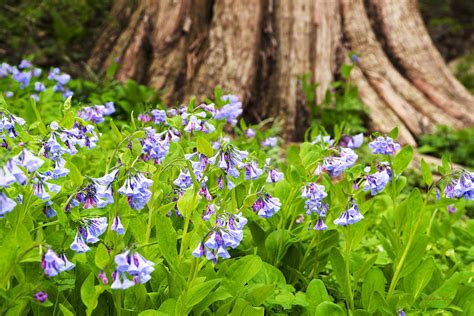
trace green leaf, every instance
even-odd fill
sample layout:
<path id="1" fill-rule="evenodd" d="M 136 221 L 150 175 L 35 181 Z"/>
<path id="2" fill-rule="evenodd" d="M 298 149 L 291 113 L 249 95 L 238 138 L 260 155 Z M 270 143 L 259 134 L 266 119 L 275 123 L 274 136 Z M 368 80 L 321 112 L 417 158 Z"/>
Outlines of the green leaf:
<path id="1" fill-rule="evenodd" d="M 434 263 L 433 257 L 425 260 L 422 264 L 420 264 L 416 270 L 406 277 L 404 279 L 404 285 L 405 291 L 412 294 L 415 300 L 419 297 L 423 290 L 431 279 L 434 271 L 435 261 Z"/>
<path id="2" fill-rule="evenodd" d="M 192 211 L 196 208 L 199 198 L 196 193 L 192 190 L 189 189 L 185 191 L 185 193 L 179 199 L 177 203 L 177 204 L 178 209 L 182 215 L 186 218 L 190 216 L 191 216 Z"/>
<path id="3" fill-rule="evenodd" d="M 83 182 L 83 178 L 80 171 L 79 170 L 71 161 L 66 161 L 65 167 L 70 170 L 69 175 L 69 177 L 73 182 L 76 186 L 81 186 Z"/>
<path id="4" fill-rule="evenodd" d="M 203 154 L 208 157 L 212 157 L 214 155 L 214 151 L 211 144 L 210 145 L 209 141 L 202 137 L 197 137 L 197 142 L 196 140 L 197 146 L 197 151 L 202 154 Z"/>
<path id="5" fill-rule="evenodd" d="M 471 280 L 474 276 L 474 272 L 468 271 L 462 271 L 460 272 L 456 272 L 438 289 L 426 297 L 423 301 L 423 305 L 439 309 L 448 307 L 456 295 L 457 291 L 462 283 L 467 283 L 470 278 Z"/>
<path id="6" fill-rule="evenodd" d="M 122 133 L 121 133 L 112 119 L 110 121 L 110 125 L 115 138 L 117 143 L 121 141 L 122 141 L 123 137 Z"/>
<path id="7" fill-rule="evenodd" d="M 378 292 L 383 295 L 384 293 L 384 289 L 386 281 L 382 271 L 377 268 L 372 268 L 368 273 L 362 285 L 361 298 L 362 305 L 365 309 L 369 309 L 372 300 L 375 292 Z M 369 312 L 373 312 L 371 309 Z"/>
<path id="8" fill-rule="evenodd" d="M 215 286 L 221 282 L 221 279 L 213 279 L 197 285 L 191 287 L 186 295 L 186 307 L 188 308 L 188 312 L 194 306 L 199 303 L 208 296 L 215 287 Z"/>
<path id="9" fill-rule="evenodd" d="M 30 98 L 30 105 L 36 117 L 36 119 L 38 123 L 38 129 L 43 135 L 47 135 L 47 132 L 46 127 L 42 120 L 40 113 L 37 108 L 35 100 L 32 98 Z"/>
<path id="10" fill-rule="evenodd" d="M 396 127 L 392 129 L 388 135 L 388 137 L 389 137 L 395 140 L 396 138 L 397 140 L 398 134 L 399 132 L 398 127 Z"/>
<path id="11" fill-rule="evenodd" d="M 87 315 L 91 315 L 93 311 L 97 306 L 98 302 L 98 294 L 94 285 L 95 275 L 91 272 L 84 282 L 83 283 L 80 290 L 82 302 L 86 305 L 87 309 Z"/>
<path id="12" fill-rule="evenodd" d="M 98 268 L 103 269 L 106 267 L 110 260 L 110 257 L 107 248 L 103 245 L 105 244 L 100 243 L 97 247 L 95 254 L 95 263 Z"/>
<path id="13" fill-rule="evenodd" d="M 234 316 L 262 316 L 264 315 L 264 311 L 263 307 L 255 307 L 251 306 L 248 302 L 241 298 L 238 298 L 236 302 L 232 311 L 229 315 Z"/>
<path id="14" fill-rule="evenodd" d="M 193 313 L 195 313 L 195 315 L 201 315 L 209 306 L 215 302 L 220 301 L 222 301 L 232 297 L 232 296 L 229 292 L 224 289 L 220 287 L 214 291 L 213 290 L 212 295 L 209 295 L 193 308 Z"/>
<path id="15" fill-rule="evenodd" d="M 265 247 L 267 251 L 268 257 L 275 263 L 279 262 L 285 255 L 288 249 L 297 239 L 292 237 L 288 230 L 276 230 L 269 234 L 265 241 Z"/>
<path id="16" fill-rule="evenodd" d="M 405 146 L 395 157 L 393 162 L 393 166 L 396 175 L 400 175 L 409 165 L 410 163 L 413 158 L 414 152 L 412 147 L 410 146 Z"/>
<path id="17" fill-rule="evenodd" d="M 59 307 L 64 316 L 74 316 L 74 313 L 72 312 L 68 309 L 62 304 L 59 304 Z"/>
<path id="18" fill-rule="evenodd" d="M 243 296 L 246 300 L 250 302 L 253 306 L 258 306 L 263 304 L 267 298 L 271 296 L 274 292 L 275 288 L 275 284 L 250 284 L 252 285 L 248 285 L 245 289 L 245 293 Z"/>
<path id="19" fill-rule="evenodd" d="M 161 253 L 170 266 L 176 264 L 178 258 L 177 247 L 177 234 L 171 222 L 170 218 L 160 213 L 155 213 L 155 225 L 157 234 L 156 237 L 157 243 Z"/>
<path id="20" fill-rule="evenodd" d="M 422 159 L 421 162 L 421 170 L 423 179 L 425 183 L 429 186 L 432 184 L 432 174 L 430 166 L 426 163 L 424 159 Z"/>
<path id="21" fill-rule="evenodd" d="M 344 310 L 341 306 L 334 304 L 335 303 L 325 301 L 318 305 L 316 309 L 315 315 L 322 315 L 341 316 L 345 316 L 346 314 Z"/>
<path id="22" fill-rule="evenodd" d="M 75 120 L 75 116 L 73 112 L 72 111 L 68 111 L 64 113 L 64 116 L 60 124 L 63 127 L 67 129 L 73 128 Z"/>
<path id="23" fill-rule="evenodd" d="M 332 267 L 336 277 L 336 280 L 343 290 L 346 296 L 347 299 L 349 296 L 347 285 L 347 278 L 345 268 L 345 261 L 342 255 L 338 249 L 336 248 L 332 248 L 330 254 L 330 258 Z"/>
<path id="24" fill-rule="evenodd" d="M 249 256 L 242 257 L 234 261 L 226 272 L 225 278 L 223 282 L 223 286 L 231 293 L 238 293 L 262 268 L 262 262 L 261 258 L 255 255 L 247 255 Z"/>
<path id="25" fill-rule="evenodd" d="M 325 286 L 322 280 L 318 279 L 313 279 L 309 284 L 307 288 L 306 295 L 307 300 L 310 305 L 310 306 L 315 307 L 322 303 L 323 302 L 330 301 L 330 299 Z"/>

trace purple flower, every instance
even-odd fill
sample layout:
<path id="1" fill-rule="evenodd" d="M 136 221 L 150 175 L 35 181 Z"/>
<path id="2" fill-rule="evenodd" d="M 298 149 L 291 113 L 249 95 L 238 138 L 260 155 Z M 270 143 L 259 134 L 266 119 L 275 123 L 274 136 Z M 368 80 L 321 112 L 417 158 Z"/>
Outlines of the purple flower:
<path id="1" fill-rule="evenodd" d="M 152 114 L 154 124 L 157 125 L 162 123 L 166 123 L 166 119 L 167 115 L 166 116 L 166 111 L 162 110 L 158 110 L 156 109 L 151 111 L 151 116 Z"/>
<path id="2" fill-rule="evenodd" d="M 330 156 L 324 160 L 323 168 L 329 172 L 332 177 L 336 177 L 341 174 L 344 170 L 353 166 L 357 160 L 358 156 L 352 149 L 348 148 L 340 148 L 339 156 Z"/>
<path id="3" fill-rule="evenodd" d="M 32 74 L 31 71 L 26 71 L 22 72 L 18 72 L 13 75 L 13 79 L 19 83 L 20 83 L 20 89 L 23 89 L 28 86 L 31 79 Z"/>
<path id="4" fill-rule="evenodd" d="M 50 201 L 47 201 L 44 207 L 43 208 L 43 212 L 47 218 L 51 218 L 56 216 L 57 215 L 56 211 L 52 208 L 52 204 L 54 204 Z"/>
<path id="5" fill-rule="evenodd" d="M 237 124 L 237 119 L 242 113 L 242 103 L 236 95 L 225 95 L 221 97 L 221 100 L 228 103 L 221 108 L 216 111 L 214 118 L 217 120 L 225 120 L 229 123 L 233 125 Z"/>
<path id="6" fill-rule="evenodd" d="M 11 212 L 15 207 L 17 203 L 13 200 L 8 197 L 5 193 L 0 191 L 0 218 L 2 218 L 6 215 L 4 214 Z"/>
<path id="7" fill-rule="evenodd" d="M 271 196 L 271 195 L 267 193 L 262 195 L 254 202 L 254 203 L 252 207 L 254 212 L 257 212 L 258 216 L 259 216 L 263 218 L 270 218 L 280 210 L 281 204 L 279 199 Z"/>
<path id="8" fill-rule="evenodd" d="M 352 203 L 352 207 L 347 210 L 340 215 L 340 217 L 335 220 L 334 221 L 334 225 L 335 224 L 339 226 L 347 226 L 358 222 L 364 218 L 362 214 L 360 213 L 358 205 L 357 205 L 354 200 Z"/>
<path id="9" fill-rule="evenodd" d="M 10 91 L 6 91 L 5 93 L 5 97 L 8 98 L 10 98 L 14 96 L 14 92 Z"/>
<path id="10" fill-rule="evenodd" d="M 245 131 L 245 137 L 248 138 L 252 138 L 256 136 L 256 132 L 251 128 L 247 128 Z"/>
<path id="11" fill-rule="evenodd" d="M 258 163 L 256 161 L 252 161 L 252 162 L 245 164 L 245 179 L 248 180 L 255 180 L 263 174 L 263 170 L 258 167 Z"/>
<path id="12" fill-rule="evenodd" d="M 42 260 L 41 265 L 44 270 L 46 276 L 53 277 L 64 271 L 70 270 L 74 268 L 74 264 L 68 261 L 64 254 L 58 256 L 50 247 L 44 256 Z"/>
<path id="13" fill-rule="evenodd" d="M 474 172 L 463 171 L 460 177 L 451 181 L 445 188 L 444 192 L 446 197 L 456 199 L 464 197 L 467 200 L 474 200 Z"/>
<path id="14" fill-rule="evenodd" d="M 45 85 L 41 82 L 35 82 L 34 86 L 34 90 L 38 92 L 41 92 L 45 90 L 46 89 Z"/>
<path id="15" fill-rule="evenodd" d="M 70 246 L 71 250 L 75 251 L 77 253 L 84 253 L 90 250 L 90 249 L 85 242 L 83 237 L 85 233 L 86 233 L 84 228 L 79 228 L 76 234 L 75 238 L 73 242 Z"/>
<path id="16" fill-rule="evenodd" d="M 328 195 L 325 191 L 325 187 L 316 183 L 309 183 L 307 186 L 303 187 L 301 195 L 304 200 L 305 198 L 305 204 L 306 214 L 309 215 L 315 213 L 321 216 L 326 216 L 328 205 L 321 201 Z"/>
<path id="17" fill-rule="evenodd" d="M 363 190 L 366 191 L 371 191 L 371 195 L 375 195 L 379 192 L 383 191 L 385 187 L 392 179 L 392 173 L 390 168 L 387 163 L 385 163 L 378 166 L 378 171 L 373 174 L 367 174 Z M 367 173 L 370 172 L 370 167 L 368 167 L 365 169 Z"/>
<path id="18" fill-rule="evenodd" d="M 116 232 L 117 234 L 121 235 L 125 233 L 124 226 L 122 225 L 120 217 L 118 215 L 116 216 L 115 216 L 112 223 L 111 230 Z"/>
<path id="19" fill-rule="evenodd" d="M 328 135 L 322 135 L 320 134 L 316 136 L 312 143 L 313 144 L 320 144 L 318 143 L 324 144 L 328 144 L 329 146 L 333 146 L 334 144 L 334 140 Z"/>
<path id="20" fill-rule="evenodd" d="M 35 293 L 33 297 L 34 297 L 35 300 L 41 303 L 43 303 L 48 299 L 48 295 L 47 293 L 43 291 L 38 291 L 40 292 Z"/>
<path id="21" fill-rule="evenodd" d="M 373 141 L 369 143 L 369 146 L 372 150 L 374 154 L 393 155 L 397 150 L 401 149 L 399 144 L 394 142 L 392 138 L 388 137 L 380 137 L 382 136 L 378 137 Z"/>
<path id="22" fill-rule="evenodd" d="M 138 211 L 144 208 L 146 204 L 151 197 L 152 193 L 149 189 L 152 185 L 153 181 L 144 177 L 141 173 L 138 173 L 134 176 L 129 176 L 125 181 L 122 187 L 117 192 L 128 197 L 128 202 L 130 207 Z"/>
<path id="23" fill-rule="evenodd" d="M 23 59 L 18 66 L 19 69 L 23 69 L 30 68 L 32 65 L 30 61 Z"/>
<path id="24" fill-rule="evenodd" d="M 104 116 L 106 116 L 110 115 L 115 112 L 115 110 L 113 102 L 107 102 L 105 106 L 103 105 L 98 105 L 87 107 L 85 107 L 80 110 L 79 110 L 77 115 L 81 118 L 86 121 L 89 121 L 95 124 L 100 123 L 104 121 Z M 139 116 L 139 120 L 143 119 L 143 117 Z"/>
<path id="25" fill-rule="evenodd" d="M 451 214 L 454 214 L 457 210 L 454 204 L 450 204 L 452 205 L 448 205 L 447 210 L 448 208 L 448 212 Z"/>
<path id="26" fill-rule="evenodd" d="M 265 139 L 261 142 L 261 146 L 266 147 L 275 147 L 277 145 L 278 139 L 277 137 L 270 137 Z"/>
<path id="27" fill-rule="evenodd" d="M 191 176 L 189 170 L 186 169 L 185 171 L 181 170 L 180 169 L 180 173 L 178 177 L 173 183 L 175 185 L 183 189 L 185 189 L 191 186 L 192 186 L 193 181 Z"/>
<path id="28" fill-rule="evenodd" d="M 101 280 L 104 285 L 107 285 L 109 281 L 108 280 L 106 273 L 104 271 L 100 271 L 98 275 L 98 279 Z"/>
<path id="29" fill-rule="evenodd" d="M 113 282 L 111 286 L 112 289 L 125 289 L 130 287 L 138 283 L 143 284 L 149 281 L 151 278 L 150 274 L 154 271 L 154 263 L 147 260 L 143 257 L 137 252 L 131 253 L 127 249 L 127 251 L 121 254 L 117 255 L 114 259 L 115 263 L 117 264 L 117 268 L 112 275 Z M 127 275 L 132 277 L 133 281 L 129 279 Z"/>
<path id="30" fill-rule="evenodd" d="M 240 173 L 239 169 L 241 169 L 245 166 L 243 160 L 247 158 L 248 154 L 246 151 L 240 151 L 235 147 L 229 144 L 225 144 L 220 147 L 217 153 L 213 157 L 209 158 L 209 162 L 212 166 L 217 163 L 217 166 L 228 174 L 235 178 L 239 177 Z"/>
<path id="31" fill-rule="evenodd" d="M 352 149 L 361 147 L 364 141 L 364 138 L 363 133 L 358 134 L 353 136 L 343 136 L 340 141 L 339 144 L 339 146 L 343 147 L 354 148 Z"/>
<path id="32" fill-rule="evenodd" d="M 322 217 L 320 217 L 317 221 L 314 227 L 312 228 L 315 230 L 327 230 L 328 227 L 327 226 L 324 222 Z"/>

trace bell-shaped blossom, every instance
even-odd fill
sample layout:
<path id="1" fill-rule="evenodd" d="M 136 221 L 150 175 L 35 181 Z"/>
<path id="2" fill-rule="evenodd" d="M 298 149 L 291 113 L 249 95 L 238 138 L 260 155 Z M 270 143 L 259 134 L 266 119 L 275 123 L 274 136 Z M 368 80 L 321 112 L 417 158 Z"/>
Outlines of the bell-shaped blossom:
<path id="1" fill-rule="evenodd" d="M 183 189 L 190 188 L 188 187 L 192 186 L 193 182 L 192 178 L 188 169 L 183 170 L 185 171 L 181 170 L 180 171 L 178 178 L 175 180 L 174 180 L 173 184 Z"/>
<path id="2" fill-rule="evenodd" d="M 56 216 L 57 214 L 57 213 L 52 206 L 53 203 L 51 201 L 47 201 L 45 204 L 45 206 L 43 208 L 43 212 L 47 218 L 51 218 Z"/>
<path id="3" fill-rule="evenodd" d="M 102 284 L 107 285 L 109 281 L 105 272 L 104 271 L 100 271 L 98 275 L 98 279 L 101 280 Z"/>
<path id="4" fill-rule="evenodd" d="M 328 228 L 328 227 L 324 222 L 323 217 L 319 217 L 314 227 L 312 228 L 315 230 L 327 230 Z"/>
<path id="5" fill-rule="evenodd" d="M 455 199 L 464 198 L 467 200 L 474 200 L 474 172 L 463 171 L 459 177 L 459 178 L 453 180 L 445 187 L 444 192 L 446 197 Z"/>
<path id="6" fill-rule="evenodd" d="M 229 144 L 225 144 L 224 146 L 221 146 L 217 153 L 213 157 L 209 158 L 209 164 L 213 165 L 217 164 L 218 167 L 228 174 L 235 178 L 238 178 L 240 174 L 239 170 L 243 168 L 244 164 L 243 160 L 247 158 L 248 152 L 239 150 L 235 147 Z"/>
<path id="7" fill-rule="evenodd" d="M 334 144 L 334 140 L 328 135 L 324 135 L 318 134 L 312 142 L 312 144 L 326 144 L 330 146 L 333 146 Z"/>
<path id="8" fill-rule="evenodd" d="M 259 168 L 258 163 L 255 161 L 251 161 L 253 162 L 246 163 L 245 166 L 245 179 L 248 180 L 255 180 L 263 174 L 263 170 Z"/>
<path id="9" fill-rule="evenodd" d="M 276 146 L 278 142 L 278 138 L 276 137 L 270 137 L 265 139 L 259 144 L 264 147 L 274 147 Z"/>
<path id="10" fill-rule="evenodd" d="M 340 148 L 339 152 L 339 156 L 335 156 L 333 155 L 325 159 L 323 166 L 324 170 L 328 171 L 331 177 L 336 177 L 342 173 L 345 170 L 353 166 L 357 160 L 358 156 L 352 149 L 348 148 Z"/>
<path id="11" fill-rule="evenodd" d="M 247 128 L 244 133 L 245 137 L 248 138 L 252 138 L 256 136 L 256 134 L 255 130 L 251 128 Z"/>
<path id="12" fill-rule="evenodd" d="M 23 149 L 21 153 L 14 158 L 14 161 L 24 168 L 28 170 L 29 173 L 36 171 L 37 169 L 43 165 L 44 161 L 26 149 Z"/>
<path id="13" fill-rule="evenodd" d="M 48 300 L 48 295 L 47 293 L 43 291 L 38 291 L 40 292 L 36 292 L 33 297 L 34 297 L 34 299 L 40 303 L 43 303 Z"/>
<path id="14" fill-rule="evenodd" d="M 271 217 L 279 211 L 281 207 L 281 203 L 279 199 L 275 197 L 272 197 L 270 194 L 267 193 L 260 195 L 254 203 L 252 207 L 254 212 L 257 212 L 258 216 L 262 217 L 263 218 L 269 218 Z"/>
<path id="15" fill-rule="evenodd" d="M 399 144 L 394 142 L 392 138 L 379 136 L 373 141 L 369 143 L 369 146 L 372 150 L 374 154 L 393 155 L 397 150 L 401 149 Z"/>
<path id="16" fill-rule="evenodd" d="M 112 289 L 125 289 L 130 287 L 136 284 L 143 284 L 149 281 L 151 278 L 150 274 L 154 271 L 154 263 L 146 259 L 137 252 L 130 253 L 128 250 L 123 253 L 115 256 L 114 260 L 117 265 L 116 269 L 112 275 L 113 282 L 111 286 Z M 129 280 L 128 276 L 131 276 L 133 280 Z"/>
<path id="17" fill-rule="evenodd" d="M 372 174 L 367 175 L 363 190 L 366 191 L 371 191 L 371 195 L 375 195 L 380 192 L 384 190 L 385 186 L 391 181 L 392 177 L 392 173 L 390 167 L 386 164 L 381 164 L 377 167 L 378 171 Z M 370 172 L 370 167 L 365 168 L 366 173 Z"/>
<path id="18" fill-rule="evenodd" d="M 123 185 L 117 192 L 128 197 L 129 206 L 137 211 L 143 209 L 146 204 L 151 197 L 152 193 L 151 194 L 150 188 L 153 183 L 153 181 L 144 177 L 141 173 L 137 173 L 137 174 L 133 176 L 129 176 L 125 181 Z"/>
<path id="19" fill-rule="evenodd" d="M 345 211 L 335 220 L 334 219 L 334 224 L 338 225 L 339 226 L 347 226 L 358 222 L 364 218 L 364 216 L 360 213 L 358 205 L 353 200 L 352 207 Z"/>
<path id="20" fill-rule="evenodd" d="M 77 232 L 73 242 L 70 246 L 71 250 L 75 251 L 77 253 L 84 253 L 90 250 L 90 248 L 86 243 L 84 240 L 84 235 L 86 235 L 86 230 L 83 228 L 79 228 Z"/>
<path id="21" fill-rule="evenodd" d="M 156 109 L 151 111 L 151 114 L 153 118 L 153 123 L 156 125 L 163 123 L 166 123 L 166 120 L 167 116 L 166 111 Z"/>
<path id="22" fill-rule="evenodd" d="M 2 218 L 4 217 L 6 213 L 10 213 L 15 207 L 17 203 L 13 200 L 8 197 L 4 192 L 0 191 L 0 218 Z"/>
<path id="23" fill-rule="evenodd" d="M 125 230 L 123 225 L 119 216 L 117 216 L 119 215 L 115 216 L 112 223 L 111 230 L 116 232 L 117 234 L 121 235 L 125 233 Z"/>
<path id="24" fill-rule="evenodd" d="M 77 115 L 84 120 L 87 121 L 97 124 L 102 122 L 105 120 L 104 117 L 112 114 L 116 111 L 115 110 L 113 102 L 108 102 L 105 106 L 103 105 L 97 105 L 93 106 L 85 107 L 79 110 Z"/>
<path id="25" fill-rule="evenodd" d="M 46 276 L 53 277 L 57 275 L 62 272 L 70 270 L 74 268 L 74 264 L 69 261 L 64 254 L 58 256 L 50 247 L 44 255 L 42 260 L 41 265 L 44 270 Z"/>
<path id="26" fill-rule="evenodd" d="M 328 195 L 325 191 L 325 187 L 316 183 L 310 183 L 302 188 L 301 196 L 305 200 L 305 204 L 306 214 L 309 215 L 315 213 L 321 216 L 326 216 L 327 208 L 328 208 L 327 204 L 323 203 L 322 200 Z"/>
<path id="27" fill-rule="evenodd" d="M 236 95 L 225 95 L 221 97 L 221 100 L 228 103 L 221 108 L 216 110 L 214 118 L 217 120 L 226 120 L 226 122 L 235 125 L 237 122 L 237 118 L 241 115 L 243 111 L 242 107 L 242 103 Z"/>
<path id="28" fill-rule="evenodd" d="M 216 216 L 216 221 L 209 234 L 205 242 L 200 242 L 196 248 L 192 253 L 194 257 L 206 257 L 206 259 L 211 260 L 216 263 L 219 258 L 225 259 L 231 257 L 227 249 L 228 247 L 235 248 L 239 245 L 243 238 L 243 229 L 247 222 L 247 219 L 240 214 L 233 214 L 225 213 Z"/>
<path id="29" fill-rule="evenodd" d="M 340 141 L 339 142 L 339 146 L 344 147 L 353 148 L 360 148 L 362 145 L 364 141 L 364 137 L 363 133 L 359 133 L 359 134 L 352 136 L 347 135 L 342 137 Z"/>
<path id="30" fill-rule="evenodd" d="M 33 185 L 33 194 L 39 198 L 43 200 L 49 200 L 51 196 L 51 193 L 57 193 L 61 190 L 61 186 L 53 183 L 47 182 L 51 179 L 52 173 L 48 171 L 44 173 L 37 172 L 35 176 L 32 181 Z"/>

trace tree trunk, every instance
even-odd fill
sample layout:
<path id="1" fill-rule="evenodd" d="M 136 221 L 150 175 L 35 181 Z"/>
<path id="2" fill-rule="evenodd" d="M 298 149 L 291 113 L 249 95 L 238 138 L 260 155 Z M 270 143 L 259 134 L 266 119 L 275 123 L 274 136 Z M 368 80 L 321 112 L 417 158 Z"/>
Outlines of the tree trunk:
<path id="1" fill-rule="evenodd" d="M 117 0 L 112 10 L 113 21 L 106 25 L 88 64 L 97 71 L 104 71 L 115 58 L 119 60 L 120 68 L 116 75 L 118 80 L 133 79 L 165 92 L 164 99 L 169 104 L 183 102 L 192 95 L 202 98 L 212 95 L 215 85 L 239 95 L 244 101 L 246 114 L 258 120 L 272 116 L 281 119 L 285 138 L 292 140 L 300 138 L 308 124 L 309 111 L 302 87 L 301 76 L 307 74 L 319 84 L 315 89 L 316 102 L 321 102 L 331 82 L 339 76 L 338 71 L 350 50 L 358 53 L 360 59 L 350 77 L 358 88 L 362 100 L 370 110 L 370 127 L 386 133 L 398 125 L 403 142 L 416 145 L 416 139 L 420 134 L 432 131 L 438 123 L 458 127 L 468 126 L 474 122 L 474 98 L 452 75 L 432 43 L 419 15 L 416 0 L 295 0 L 291 1 L 281 0 L 143 0 L 131 1 Z"/>

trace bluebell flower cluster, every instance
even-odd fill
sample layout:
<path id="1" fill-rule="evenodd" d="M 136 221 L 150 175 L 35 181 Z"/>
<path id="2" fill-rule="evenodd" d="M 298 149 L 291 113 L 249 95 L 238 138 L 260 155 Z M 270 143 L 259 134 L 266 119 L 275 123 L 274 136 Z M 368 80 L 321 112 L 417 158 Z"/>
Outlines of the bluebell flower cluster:
<path id="1" fill-rule="evenodd" d="M 242 169 L 245 165 L 243 161 L 248 157 L 248 152 L 239 150 L 232 145 L 228 144 L 222 144 L 217 153 L 213 157 L 209 158 L 209 163 L 212 165 L 218 164 L 217 165 L 227 176 L 227 174 L 235 178 L 238 178 L 240 174 L 240 169 Z"/>
<path id="2" fill-rule="evenodd" d="M 128 197 L 128 203 L 132 209 L 139 210 L 143 209 L 150 198 L 152 194 L 150 190 L 151 185 L 153 184 L 153 180 L 147 179 L 142 173 L 137 173 L 134 175 L 129 175 L 125 181 L 122 187 L 121 186 L 117 192 Z"/>
<path id="3" fill-rule="evenodd" d="M 352 206 L 341 214 L 338 218 L 334 220 L 334 224 L 338 225 L 339 226 L 347 226 L 358 222 L 362 220 L 364 217 L 360 212 L 357 204 L 353 199 L 352 204 Z"/>
<path id="4" fill-rule="evenodd" d="M 318 214 L 318 219 L 313 229 L 316 230 L 326 230 L 327 226 L 324 222 L 324 218 L 326 217 L 328 208 L 328 204 L 323 202 L 323 199 L 328 196 L 325 191 L 325 187 L 316 183 L 310 183 L 303 187 L 301 192 L 301 196 L 305 201 L 305 206 L 306 214 L 310 216 L 313 214 Z"/>
<path id="5" fill-rule="evenodd" d="M 64 253 L 58 256 L 58 254 L 54 252 L 50 247 L 45 254 L 41 262 L 41 265 L 44 270 L 45 275 L 49 277 L 53 277 L 57 275 L 62 272 L 71 270 L 76 266 L 68 260 Z"/>
<path id="6" fill-rule="evenodd" d="M 145 138 L 141 139 L 142 149 L 142 160 L 146 161 L 153 160 L 155 164 L 161 163 L 169 152 L 171 142 L 176 142 L 180 140 L 180 136 L 178 131 L 172 128 L 169 129 L 161 133 L 157 133 L 154 129 L 149 127 L 145 127 Z"/>
<path id="7" fill-rule="evenodd" d="M 447 184 L 444 190 L 445 196 L 448 198 L 456 199 L 463 198 L 467 200 L 474 200 L 474 172 L 463 171 L 458 179 L 454 179 L 448 184 Z"/>
<path id="8" fill-rule="evenodd" d="M 278 138 L 276 137 L 270 137 L 265 139 L 261 142 L 261 146 L 266 147 L 274 147 L 276 146 L 278 142 Z"/>
<path id="9" fill-rule="evenodd" d="M 339 151 L 338 156 L 334 155 L 327 157 L 324 161 L 322 168 L 327 171 L 328 171 L 331 177 L 336 177 L 340 175 L 343 171 L 353 166 L 358 159 L 358 155 L 350 148 L 345 148 L 341 147 Z"/>
<path id="10" fill-rule="evenodd" d="M 245 179 L 248 180 L 255 180 L 257 179 L 263 174 L 264 170 L 259 168 L 258 163 L 257 161 L 252 161 L 245 164 Z"/>
<path id="11" fill-rule="evenodd" d="M 76 194 L 76 201 L 75 206 L 82 204 L 84 209 L 97 208 L 102 208 L 110 204 L 114 203 L 112 183 L 116 180 L 118 169 L 116 169 L 111 172 L 107 174 L 100 178 L 90 178 L 90 183 L 82 190 Z"/>
<path id="12" fill-rule="evenodd" d="M 267 174 L 267 177 L 266 182 L 269 183 L 275 183 L 280 181 L 284 176 L 284 174 L 276 169 L 270 167 L 270 163 L 271 159 L 269 158 L 267 158 L 265 162 L 264 169 L 264 170 Z"/>
<path id="13" fill-rule="evenodd" d="M 46 86 L 40 81 L 34 81 L 35 79 L 40 77 L 42 73 L 41 69 L 35 67 L 29 60 L 22 60 L 18 66 L 13 66 L 3 62 L 0 66 L 0 78 L 10 78 L 19 84 L 20 89 L 26 89 L 30 87 L 33 92 L 31 95 L 37 102 L 39 99 L 39 93 L 46 90 Z M 67 98 L 73 95 L 73 92 L 66 86 L 70 79 L 70 75 L 63 73 L 58 68 L 54 68 L 49 72 L 48 78 L 53 85 L 53 91 L 55 92 L 62 93 L 63 97 Z M 4 94 L 8 98 L 13 97 L 13 92 L 9 91 Z"/>
<path id="14" fill-rule="evenodd" d="M 363 133 L 360 133 L 353 136 L 349 135 L 346 135 L 341 138 L 338 145 L 342 147 L 353 148 L 351 149 L 359 148 L 361 147 L 364 141 L 364 137 Z"/>
<path id="15" fill-rule="evenodd" d="M 241 115 L 243 111 L 242 107 L 242 103 L 236 95 L 225 95 L 221 97 L 221 100 L 228 103 L 216 111 L 215 115 L 215 119 L 220 120 L 226 120 L 230 124 L 235 125 L 237 122 L 237 118 Z"/>
<path id="16" fill-rule="evenodd" d="M 390 166 L 386 162 L 377 165 L 377 170 L 374 174 L 369 174 L 371 168 L 367 166 L 364 170 L 367 174 L 365 178 L 365 182 L 363 190 L 366 191 L 370 191 L 371 195 L 375 195 L 380 192 L 384 190 L 385 186 L 392 180 L 392 172 Z"/>
<path id="17" fill-rule="evenodd" d="M 151 278 L 150 274 L 154 271 L 154 263 L 146 259 L 137 252 L 131 252 L 128 250 L 123 253 L 116 255 L 114 260 L 117 266 L 115 271 L 112 274 L 112 280 L 111 289 L 126 289 L 137 284 L 143 284 L 149 281 Z"/>
<path id="18" fill-rule="evenodd" d="M 111 231 L 115 231 L 117 234 L 122 235 L 125 233 L 125 230 L 123 225 L 119 216 L 115 216 L 112 222 L 111 229 Z"/>
<path id="19" fill-rule="evenodd" d="M 392 138 L 379 136 L 373 141 L 368 144 L 369 146 L 372 150 L 374 154 L 393 155 L 397 150 L 401 149 L 399 144 L 394 142 Z"/>
<path id="20" fill-rule="evenodd" d="M 73 242 L 70 246 L 71 250 L 75 251 L 77 253 L 83 253 L 89 251 L 90 249 L 86 243 L 93 244 L 99 241 L 99 237 L 107 230 L 107 217 L 98 217 L 100 218 L 82 219 L 82 223 L 77 232 Z"/>
<path id="21" fill-rule="evenodd" d="M 215 224 L 211 229 L 206 241 L 200 242 L 196 248 L 192 253 L 194 257 L 199 258 L 204 256 L 208 260 L 212 260 L 215 264 L 220 257 L 221 259 L 231 258 L 227 248 L 235 248 L 239 245 L 243 237 L 243 230 L 248 220 L 240 214 L 223 213 L 216 216 Z"/>
<path id="22" fill-rule="evenodd" d="M 83 120 L 91 122 L 95 124 L 100 123 L 104 121 L 104 116 L 109 116 L 114 113 L 115 113 L 115 107 L 113 102 L 106 102 L 105 105 L 98 105 L 85 107 L 79 110 L 77 114 L 77 116 L 83 119 Z"/>
<path id="23" fill-rule="evenodd" d="M 253 211 L 257 213 L 259 217 L 265 218 L 269 218 L 276 214 L 280 209 L 281 208 L 281 204 L 280 200 L 276 197 L 272 197 L 269 193 L 263 193 L 259 195 L 257 199 L 254 203 L 252 207 Z"/>

